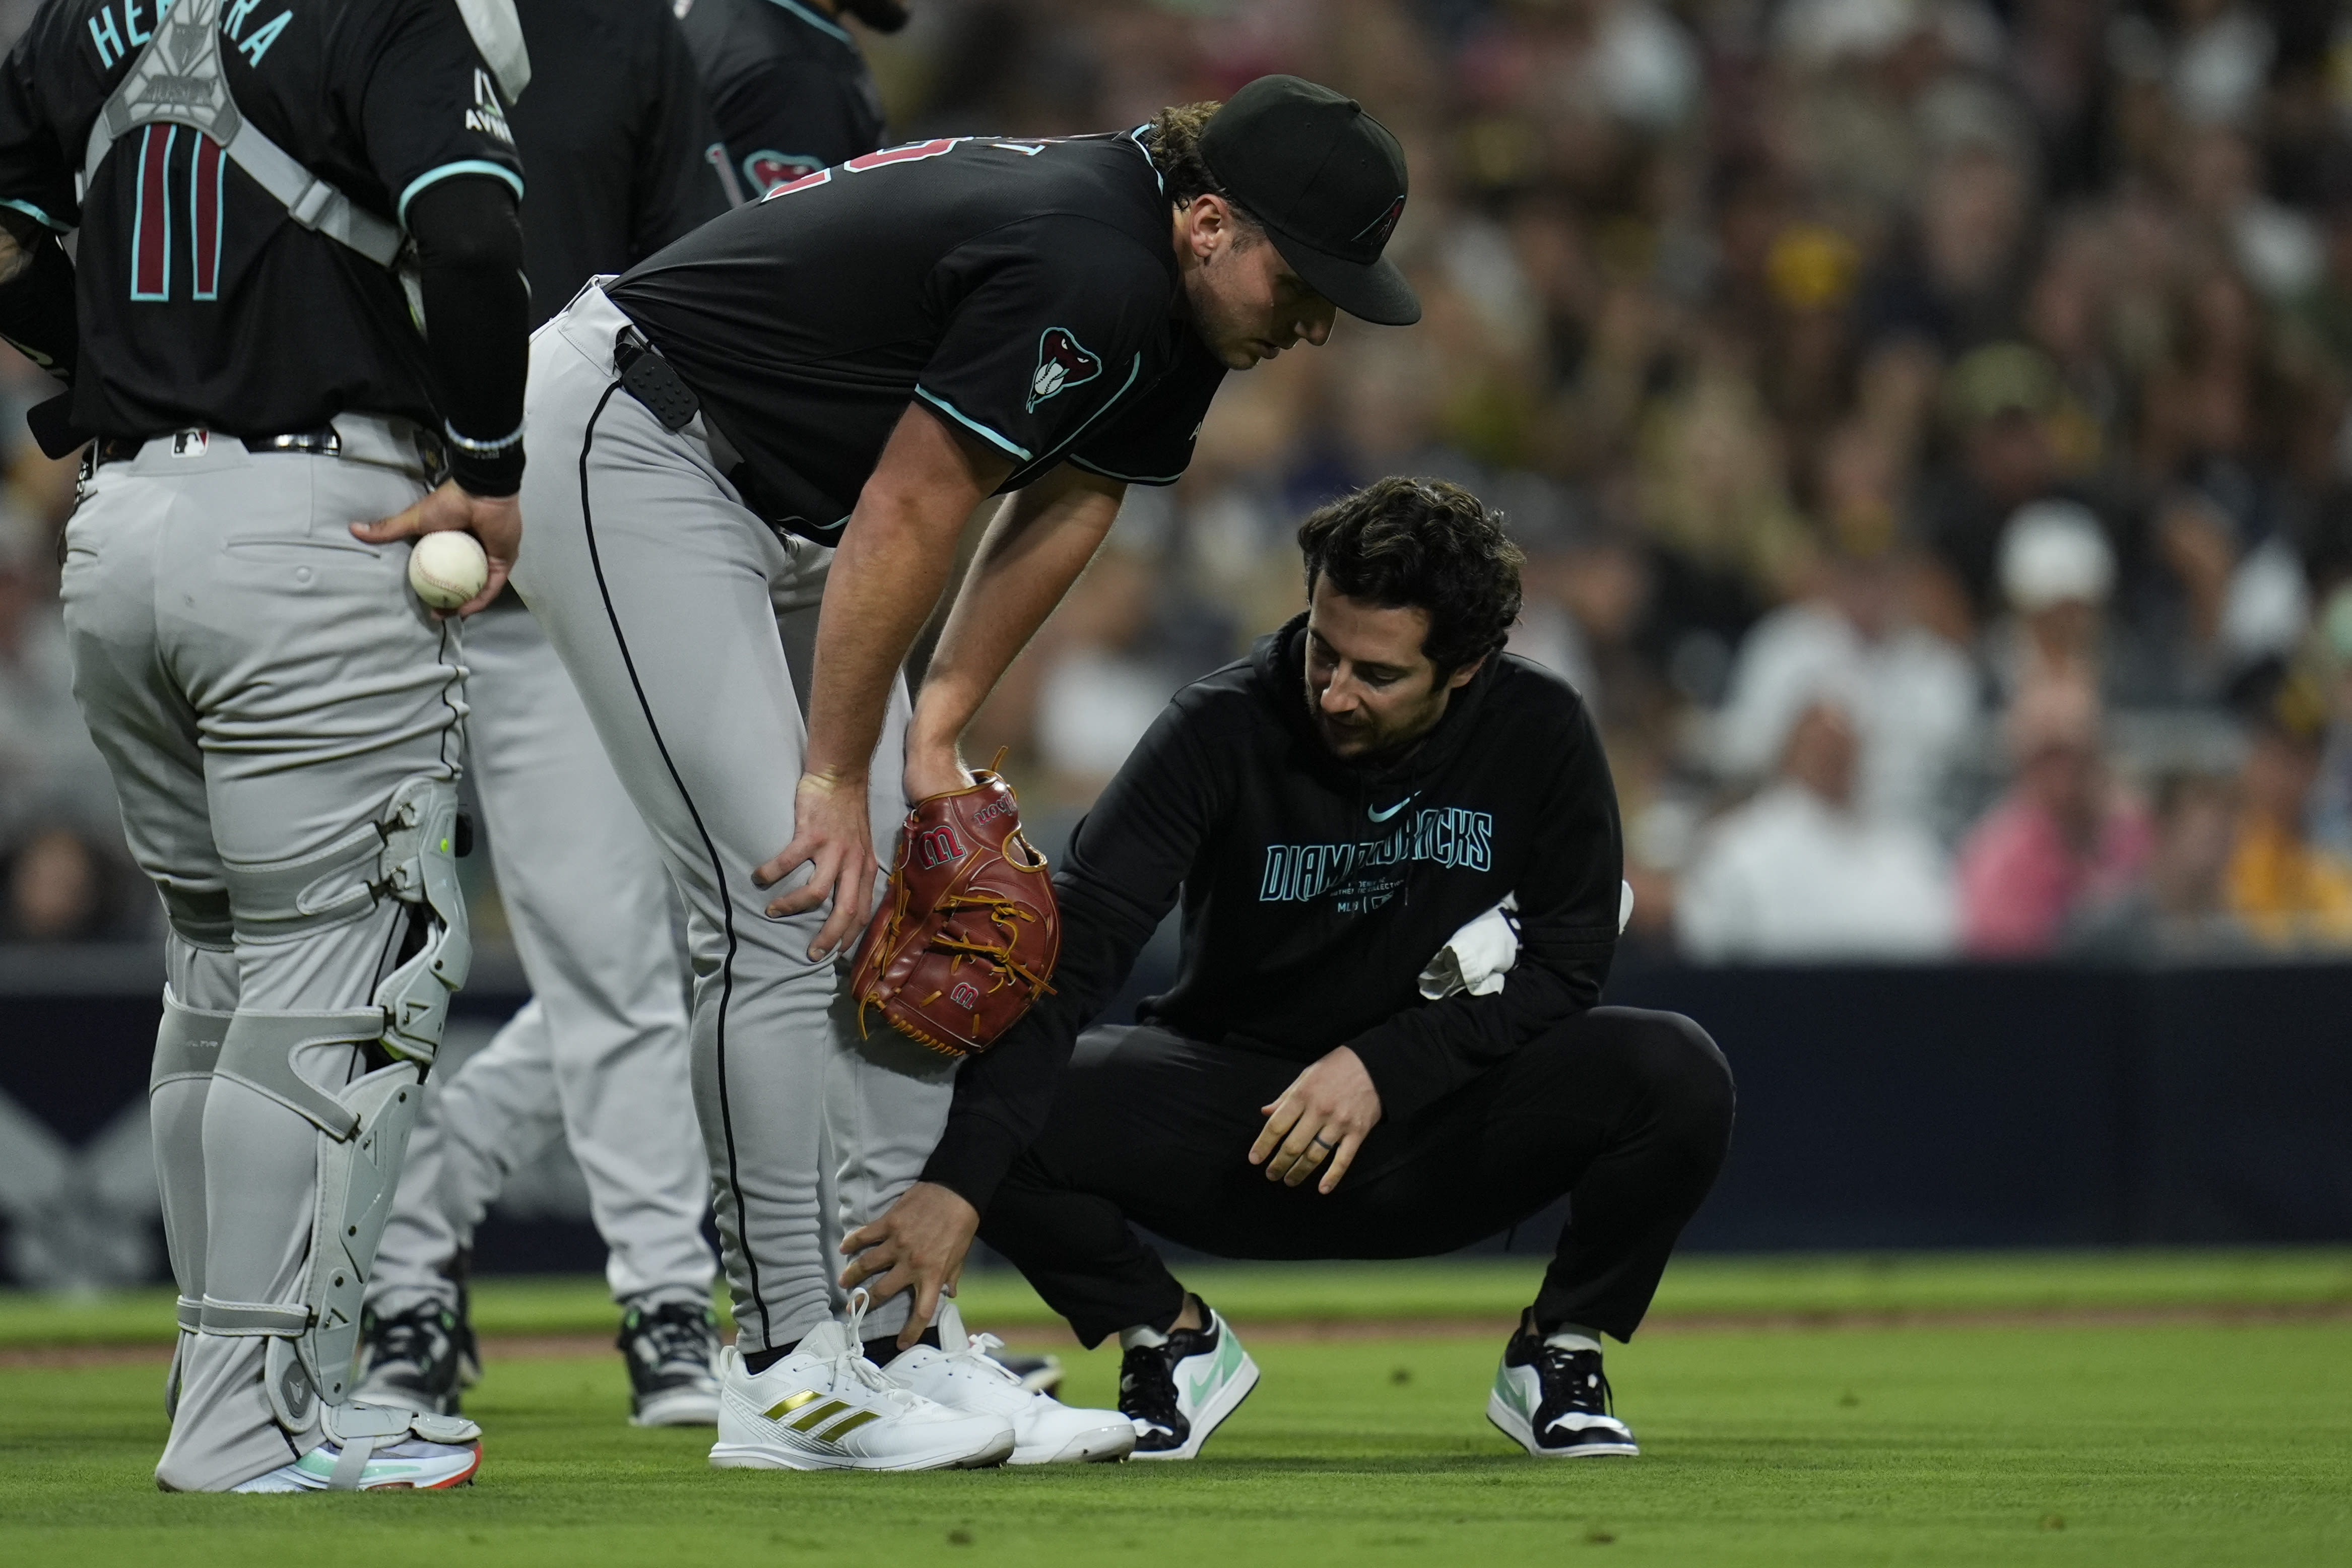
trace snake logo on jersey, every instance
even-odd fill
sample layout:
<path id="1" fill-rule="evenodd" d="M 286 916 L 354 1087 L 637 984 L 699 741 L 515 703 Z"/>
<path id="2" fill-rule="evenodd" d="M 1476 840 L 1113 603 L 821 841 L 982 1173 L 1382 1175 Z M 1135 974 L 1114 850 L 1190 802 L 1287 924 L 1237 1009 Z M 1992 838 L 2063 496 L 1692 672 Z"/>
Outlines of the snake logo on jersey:
<path id="1" fill-rule="evenodd" d="M 761 149 L 746 156 L 742 161 L 745 176 L 755 193 L 763 197 L 781 187 L 819 172 L 824 166 L 822 160 L 806 155 L 787 153 L 769 149 Z"/>
<path id="2" fill-rule="evenodd" d="M 1041 334 L 1038 363 L 1034 372 L 1026 407 L 1032 411 L 1041 403 L 1070 388 L 1096 379 L 1103 373 L 1102 360 L 1084 348 L 1067 329 L 1052 326 Z"/>

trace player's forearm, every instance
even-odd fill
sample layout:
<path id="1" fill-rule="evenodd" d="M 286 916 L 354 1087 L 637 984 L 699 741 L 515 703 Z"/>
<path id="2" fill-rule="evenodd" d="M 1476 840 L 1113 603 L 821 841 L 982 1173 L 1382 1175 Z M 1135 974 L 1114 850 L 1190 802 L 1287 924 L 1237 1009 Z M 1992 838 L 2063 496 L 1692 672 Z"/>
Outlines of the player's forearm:
<path id="1" fill-rule="evenodd" d="M 1089 562 L 1116 518 L 1125 486 L 1066 466 L 1015 496 L 991 523 L 958 594 L 917 700 L 909 733 L 909 755 L 951 750 L 998 680 Z"/>
<path id="2" fill-rule="evenodd" d="M 419 194 L 410 205 L 407 221 L 417 242 L 428 347 L 451 452 L 452 476 L 475 496 L 505 497 L 519 491 L 523 465 L 522 414 L 530 327 L 530 292 L 523 275 L 522 242 L 514 195 L 502 180 L 467 175 L 445 180 Z"/>
<path id="3" fill-rule="evenodd" d="M 893 680 L 945 586 L 963 523 L 1006 471 L 1003 466 L 980 457 L 920 407 L 908 408 L 863 490 L 831 565 L 820 618 L 810 701 L 807 773 L 832 779 L 862 779 L 869 769 Z"/>

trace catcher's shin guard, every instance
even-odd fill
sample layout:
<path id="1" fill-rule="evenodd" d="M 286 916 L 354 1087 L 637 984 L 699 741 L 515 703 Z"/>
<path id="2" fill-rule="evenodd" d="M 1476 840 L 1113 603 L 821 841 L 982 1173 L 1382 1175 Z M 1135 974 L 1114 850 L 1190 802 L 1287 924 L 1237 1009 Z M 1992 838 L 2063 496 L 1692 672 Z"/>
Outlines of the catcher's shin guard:
<path id="1" fill-rule="evenodd" d="M 1015 794 L 993 768 L 974 770 L 978 781 L 965 789 L 927 797 L 915 805 L 906 819 L 887 892 L 860 945 L 851 980 L 862 1029 L 866 1008 L 877 1007 L 889 1025 L 933 1050 L 956 1058 L 986 1050 L 1046 992 L 1058 956 L 1060 919 L 1046 862 L 1022 833 Z"/>
<path id="2" fill-rule="evenodd" d="M 318 1129 L 318 1190 L 305 1279 L 299 1306 L 203 1299 L 203 1331 L 269 1337 L 266 1373 L 273 1411 L 290 1431 L 307 1428 L 315 1401 L 336 1406 L 349 1400 L 365 1287 L 397 1187 L 399 1173 L 422 1102 L 422 1080 L 438 1049 L 450 998 L 466 979 L 471 952 L 466 911 L 456 872 L 457 802 L 453 784 L 419 777 L 396 791 L 384 819 L 310 857 L 262 866 L 229 866 L 240 936 L 267 941 L 362 917 L 386 896 L 414 907 L 425 925 L 415 952 L 378 985 L 370 1006 L 325 1012 L 238 1012 L 229 1025 L 215 1076 L 240 1083 L 306 1118 Z M 310 1084 L 294 1066 L 299 1052 L 320 1045 L 352 1045 L 383 1064 L 332 1093 Z"/>
<path id="3" fill-rule="evenodd" d="M 166 1379 L 164 1403 L 167 1417 L 176 1414 L 183 1358 L 189 1336 L 199 1331 L 206 1242 L 203 1142 L 203 1107 L 233 1014 L 189 1007 L 166 984 L 151 1073 L 151 1127 L 168 1255 L 176 1283 L 178 1334 Z"/>
<path id="4" fill-rule="evenodd" d="M 315 1399 L 338 1405 L 349 1397 L 366 1280 L 396 1191 L 400 1168 L 422 1101 L 421 1070 L 415 1063 L 394 1060 L 331 1094 L 310 1084 L 292 1066 L 296 1051 L 320 1044 L 379 1045 L 384 1022 L 377 1008 L 335 1013 L 238 1013 L 231 1025 L 216 1076 L 250 1088 L 307 1118 L 317 1127 L 317 1193 L 307 1265 L 299 1305 L 230 1301 L 205 1296 L 200 1324 L 205 1332 L 269 1337 L 267 1379 L 274 1412 L 290 1431 L 307 1429 Z"/>

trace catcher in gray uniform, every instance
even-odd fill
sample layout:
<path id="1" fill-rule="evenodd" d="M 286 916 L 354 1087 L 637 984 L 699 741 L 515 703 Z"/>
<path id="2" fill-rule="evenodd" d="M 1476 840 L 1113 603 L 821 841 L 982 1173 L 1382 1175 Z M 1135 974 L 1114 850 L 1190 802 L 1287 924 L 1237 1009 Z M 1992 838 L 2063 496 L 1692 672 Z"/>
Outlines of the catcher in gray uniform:
<path id="1" fill-rule="evenodd" d="M 273 1491 L 459 1485 L 480 1462 L 471 1423 L 352 1398 L 351 1368 L 365 1279 L 450 998 L 470 955 L 456 873 L 462 623 L 428 614 L 405 586 L 409 535 L 467 528 L 488 553 L 488 604 L 517 553 L 527 300 L 515 214 L 522 185 L 503 111 L 527 69 L 509 14 L 467 0 L 488 41 L 478 47 L 458 6 L 423 0 L 317 0 L 271 18 L 200 0 L 141 11 L 114 0 L 48 0 L 0 73 L 0 331 L 71 383 L 35 426 L 54 456 L 89 438 L 62 578 L 79 701 L 116 781 L 131 851 L 159 889 L 170 924 L 151 1109 L 181 1332 L 166 1397 L 174 1421 L 155 1476 L 165 1489 Z M 70 261 L 56 236 L 79 230 Z"/>

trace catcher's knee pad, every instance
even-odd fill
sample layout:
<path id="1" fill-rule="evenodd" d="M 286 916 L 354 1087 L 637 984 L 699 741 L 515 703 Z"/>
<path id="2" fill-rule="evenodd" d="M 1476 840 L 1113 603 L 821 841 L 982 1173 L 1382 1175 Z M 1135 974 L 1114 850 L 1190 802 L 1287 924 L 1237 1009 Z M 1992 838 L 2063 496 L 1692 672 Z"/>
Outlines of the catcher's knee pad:
<path id="1" fill-rule="evenodd" d="M 449 1001 L 468 978 L 471 954 L 469 923 L 456 862 L 461 851 L 457 793 L 454 783 L 421 778 L 409 781 L 395 793 L 384 828 L 383 865 L 390 895 L 424 911 L 427 926 L 422 945 L 379 985 L 375 996 L 386 1012 L 385 1048 L 396 1057 L 428 1065 L 435 1057 L 445 1028 Z"/>
<path id="2" fill-rule="evenodd" d="M 160 1184 L 168 1199 L 163 1207 L 167 1246 L 178 1287 L 177 1321 L 183 1335 L 198 1331 L 206 1238 L 201 1117 L 186 1114 L 154 1121 L 154 1151 Z M 151 1073 L 150 1096 L 171 1083 L 207 1083 L 213 1075 L 232 1014 L 185 1006 L 166 984 Z M 176 1344 L 165 1384 L 166 1415 L 175 1415 L 184 1340 Z"/>
<path id="3" fill-rule="evenodd" d="M 380 1043 L 394 1058 L 428 1065 L 437 1052 L 450 998 L 464 984 L 471 963 L 469 929 L 456 863 L 461 850 L 457 787 L 448 781 L 418 776 L 396 789 L 382 820 L 361 826 L 315 853 L 278 862 L 226 862 L 238 940 L 263 943 L 293 938 L 365 919 L 387 898 L 410 906 L 424 922 L 423 938 L 414 952 L 379 984 L 373 997 L 383 1013 Z"/>
<path id="4" fill-rule="evenodd" d="M 383 1013 L 375 1007 L 323 1013 L 238 1012 L 229 1026 L 215 1077 L 244 1085 L 311 1121 L 317 1131 L 317 1195 L 299 1304 L 235 1302 L 205 1294 L 199 1314 L 202 1332 L 268 1337 L 266 1374 L 272 1409 L 289 1431 L 306 1429 L 315 1403 L 340 1404 L 348 1398 L 366 1283 L 395 1194 L 405 1151 L 422 1103 L 422 1068 L 412 1061 L 395 1060 L 331 1093 L 310 1083 L 293 1066 L 297 1052 L 317 1045 L 372 1045 L 383 1039 Z"/>

